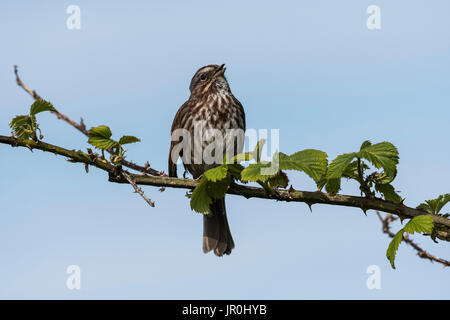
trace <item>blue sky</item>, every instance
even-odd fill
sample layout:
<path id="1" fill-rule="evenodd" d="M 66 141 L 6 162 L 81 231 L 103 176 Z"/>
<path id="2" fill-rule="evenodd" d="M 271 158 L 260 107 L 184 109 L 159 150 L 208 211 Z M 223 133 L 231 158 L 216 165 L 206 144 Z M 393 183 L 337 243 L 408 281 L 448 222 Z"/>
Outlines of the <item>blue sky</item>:
<path id="1" fill-rule="evenodd" d="M 399 173 L 395 183 L 410 207 L 449 191 L 450 83 L 449 1 L 443 1 L 261 1 L 76 1 L 3 1 L 0 5 L 0 94 L 0 134 L 9 135 L 9 119 L 26 111 L 32 101 L 14 82 L 13 65 L 17 64 L 24 81 L 74 120 L 83 117 L 88 126 L 108 124 L 116 137 L 125 134 L 137 135 L 143 142 L 128 147 L 128 158 L 141 163 L 148 160 L 154 168 L 166 170 L 171 121 L 178 107 L 189 97 L 189 82 L 196 69 L 210 63 L 226 63 L 229 85 L 246 110 L 248 128 L 280 129 L 280 148 L 285 154 L 312 147 L 326 151 L 331 159 L 341 153 L 357 150 L 363 140 L 392 141 L 400 151 Z M 0 201 L 0 298 L 150 298 L 154 299 L 187 298 L 265 298 L 269 299 L 334 298 L 378 299 L 383 298 L 450 298 L 448 269 L 418 258 L 413 250 L 402 243 L 396 262 L 397 269 L 393 271 L 384 255 L 389 242 L 373 212 L 366 216 L 358 209 L 314 205 L 312 214 L 306 205 L 227 196 L 227 211 L 236 246 L 231 256 L 219 258 L 201 252 L 202 221 L 199 215 L 191 211 L 184 190 L 144 188 L 157 205 L 152 209 L 127 186 L 108 183 L 105 173 L 92 168 L 87 175 L 82 166 L 69 163 L 61 157 L 0 145 Z M 48 113 L 38 117 L 47 142 L 71 148 L 85 148 L 87 138 Z M 450 258 L 449 244 L 414 236 L 422 246 L 438 256 Z M 66 29 L 66 8 L 73 3 L 81 7 L 81 30 Z M 366 29 L 366 8 L 373 3 L 381 7 L 381 30 Z M 66 289 L 66 267 L 75 264 L 81 267 L 81 290 Z M 381 290 L 366 289 L 366 267 L 377 264 L 381 269 Z M 313 184 L 303 174 L 290 173 L 291 181 L 297 189 L 314 190 Z M 357 185 L 344 182 L 343 193 L 358 195 Z"/>

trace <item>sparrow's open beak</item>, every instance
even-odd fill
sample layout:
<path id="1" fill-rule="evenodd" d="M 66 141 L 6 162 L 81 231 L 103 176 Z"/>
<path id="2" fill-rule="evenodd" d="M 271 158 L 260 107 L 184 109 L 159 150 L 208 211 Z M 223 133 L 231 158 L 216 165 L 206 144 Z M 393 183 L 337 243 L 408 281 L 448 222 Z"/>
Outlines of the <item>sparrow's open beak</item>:
<path id="1" fill-rule="evenodd" d="M 226 69 L 225 66 L 224 68 L 225 64 L 220 65 L 215 71 L 214 74 L 215 77 L 222 76 L 224 75 Z"/>

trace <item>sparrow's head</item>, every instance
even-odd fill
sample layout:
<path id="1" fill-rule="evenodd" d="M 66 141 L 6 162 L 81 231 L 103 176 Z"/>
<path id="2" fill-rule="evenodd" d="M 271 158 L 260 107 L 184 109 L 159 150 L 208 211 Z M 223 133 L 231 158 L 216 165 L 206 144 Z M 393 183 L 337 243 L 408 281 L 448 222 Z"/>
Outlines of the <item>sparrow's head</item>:
<path id="1" fill-rule="evenodd" d="M 191 94 L 198 94 L 205 93 L 211 90 L 218 91 L 230 91 L 228 83 L 224 75 L 226 69 L 224 64 L 220 65 L 211 65 L 205 66 L 199 69 L 195 74 L 192 79 L 190 84 L 190 88 Z"/>

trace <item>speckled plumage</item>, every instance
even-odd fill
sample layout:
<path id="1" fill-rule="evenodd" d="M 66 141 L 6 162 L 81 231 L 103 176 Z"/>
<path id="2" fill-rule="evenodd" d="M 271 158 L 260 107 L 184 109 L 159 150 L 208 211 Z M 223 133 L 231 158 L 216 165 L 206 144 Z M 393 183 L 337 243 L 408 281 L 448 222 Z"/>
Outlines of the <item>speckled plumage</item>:
<path id="1" fill-rule="evenodd" d="M 191 80 L 190 88 L 191 94 L 189 98 L 179 109 L 174 118 L 171 130 L 172 138 L 169 154 L 169 176 L 177 177 L 176 160 L 180 155 L 186 170 L 192 174 L 194 178 L 198 178 L 207 170 L 218 165 L 217 163 L 211 163 L 201 157 L 206 147 L 215 141 L 215 131 L 210 129 L 217 129 L 221 134 L 223 146 L 222 153 L 235 154 L 242 152 L 243 148 L 245 125 L 245 114 L 242 105 L 234 96 L 231 91 L 224 75 L 225 69 L 222 65 L 209 65 L 199 69 Z M 226 216 L 225 203 L 224 199 L 218 199 L 213 202 L 210 216 L 204 216 L 203 250 L 207 252 L 213 250 L 216 255 L 230 254 L 234 247 L 234 243 L 230 233 Z M 185 133 L 189 133 L 191 138 L 190 144 L 191 150 L 184 149 L 180 151 L 174 147 L 183 140 L 175 135 L 178 129 L 185 129 Z M 200 155 L 200 159 L 194 157 L 196 153 Z"/>

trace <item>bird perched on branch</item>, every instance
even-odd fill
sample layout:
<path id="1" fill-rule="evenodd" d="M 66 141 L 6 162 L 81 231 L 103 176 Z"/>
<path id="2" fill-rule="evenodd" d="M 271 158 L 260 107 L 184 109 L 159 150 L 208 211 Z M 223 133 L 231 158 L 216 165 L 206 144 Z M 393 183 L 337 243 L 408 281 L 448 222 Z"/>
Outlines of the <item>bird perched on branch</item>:
<path id="1" fill-rule="evenodd" d="M 233 156 L 242 152 L 244 143 L 245 115 L 242 105 L 233 95 L 224 74 L 226 69 L 223 65 L 208 65 L 199 69 L 192 78 L 190 85 L 190 97 L 179 109 L 174 118 L 171 130 L 171 140 L 168 164 L 170 177 L 177 177 L 177 169 L 176 162 L 181 156 L 185 169 L 197 180 L 204 172 L 220 164 L 223 159 L 223 155 Z M 214 199 L 210 207 L 210 214 L 203 214 L 203 249 L 205 253 L 212 251 L 218 256 L 231 253 L 234 243 L 227 220 L 225 204 L 225 198 Z"/>

